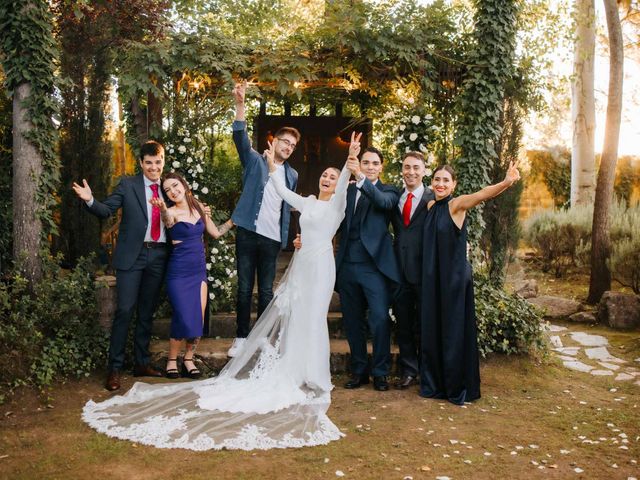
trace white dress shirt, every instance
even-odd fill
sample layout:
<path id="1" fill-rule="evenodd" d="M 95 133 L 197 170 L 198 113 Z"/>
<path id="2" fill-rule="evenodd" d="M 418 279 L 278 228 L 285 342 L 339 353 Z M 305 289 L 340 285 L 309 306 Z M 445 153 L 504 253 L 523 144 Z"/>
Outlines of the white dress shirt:
<path id="1" fill-rule="evenodd" d="M 424 185 L 422 184 L 412 192 L 413 196 L 410 215 L 410 219 L 412 218 L 422 197 L 424 193 Z M 408 197 L 409 192 L 405 187 L 405 189 L 399 200 L 398 204 L 398 208 L 401 214 L 403 213 L 404 206 Z"/>

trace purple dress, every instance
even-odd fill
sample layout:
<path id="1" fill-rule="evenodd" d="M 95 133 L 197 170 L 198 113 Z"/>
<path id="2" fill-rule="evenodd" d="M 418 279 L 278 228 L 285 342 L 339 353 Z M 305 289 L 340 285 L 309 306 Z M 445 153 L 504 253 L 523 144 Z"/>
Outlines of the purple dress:
<path id="1" fill-rule="evenodd" d="M 201 303 L 201 284 L 206 281 L 206 271 L 205 254 L 203 241 L 204 223 L 200 218 L 195 224 L 183 221 L 177 222 L 170 230 L 171 240 L 181 242 L 174 245 L 167 265 L 167 291 L 173 310 L 170 337 L 174 339 L 191 339 L 203 336 L 203 319 Z"/>

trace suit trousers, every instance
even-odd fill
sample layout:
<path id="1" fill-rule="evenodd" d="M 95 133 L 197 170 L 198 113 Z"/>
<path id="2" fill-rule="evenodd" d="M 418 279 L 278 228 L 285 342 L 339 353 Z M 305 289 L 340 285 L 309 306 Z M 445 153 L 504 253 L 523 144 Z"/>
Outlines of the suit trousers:
<path id="1" fill-rule="evenodd" d="M 393 308 L 396 319 L 396 339 L 399 349 L 398 364 L 399 374 L 401 375 L 417 377 L 419 372 L 419 345 L 421 318 L 421 285 L 407 283 L 403 283 L 399 287 Z"/>
<path id="2" fill-rule="evenodd" d="M 153 315 L 157 306 L 160 289 L 163 281 L 168 255 L 168 248 L 143 248 L 133 266 L 127 270 L 116 270 L 117 290 L 117 307 L 111 331 L 108 366 L 110 370 L 121 370 L 124 365 L 126 345 L 130 322 L 137 305 L 137 318 L 134 335 L 134 347 L 135 365 L 146 366 L 150 360 L 149 344 L 150 344 Z"/>
<path id="3" fill-rule="evenodd" d="M 388 312 L 391 300 L 389 281 L 377 268 L 372 261 L 354 263 L 344 261 L 341 266 L 338 275 L 338 287 L 343 317 L 343 322 L 351 353 L 351 373 L 355 375 L 364 375 L 369 373 L 369 366 L 367 350 L 367 324 L 371 333 L 373 349 L 371 375 L 376 376 L 384 376 L 389 374 L 390 364 L 390 329 Z M 365 312 L 368 305 L 368 319 Z"/>

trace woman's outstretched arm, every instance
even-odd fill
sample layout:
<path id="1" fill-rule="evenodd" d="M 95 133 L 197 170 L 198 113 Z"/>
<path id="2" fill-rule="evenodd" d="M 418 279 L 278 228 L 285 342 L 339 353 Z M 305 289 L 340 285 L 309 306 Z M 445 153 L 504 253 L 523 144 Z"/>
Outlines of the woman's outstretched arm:
<path id="1" fill-rule="evenodd" d="M 495 197 L 503 192 L 521 178 L 517 166 L 518 162 L 511 162 L 505 176 L 504 180 L 496 184 L 488 186 L 472 194 L 462 195 L 451 200 L 450 205 L 451 214 L 454 215 L 464 212 L 474 207 L 482 202 Z"/>

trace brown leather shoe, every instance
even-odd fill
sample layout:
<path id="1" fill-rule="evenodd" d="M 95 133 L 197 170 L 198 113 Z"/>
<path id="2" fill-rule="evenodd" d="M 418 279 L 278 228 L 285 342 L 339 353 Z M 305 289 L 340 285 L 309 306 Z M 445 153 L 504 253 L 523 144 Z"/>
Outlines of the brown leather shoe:
<path id="1" fill-rule="evenodd" d="M 164 375 L 160 371 L 153 368 L 148 364 L 146 365 L 136 365 L 134 369 L 134 377 L 146 376 L 153 377 L 161 377 Z"/>
<path id="2" fill-rule="evenodd" d="M 108 375 L 105 384 L 105 388 L 110 391 L 114 391 L 119 389 L 121 385 L 120 382 L 120 372 L 117 370 L 111 370 Z"/>

